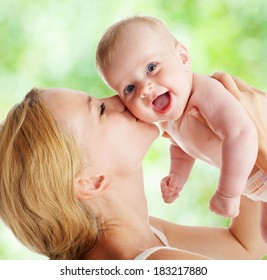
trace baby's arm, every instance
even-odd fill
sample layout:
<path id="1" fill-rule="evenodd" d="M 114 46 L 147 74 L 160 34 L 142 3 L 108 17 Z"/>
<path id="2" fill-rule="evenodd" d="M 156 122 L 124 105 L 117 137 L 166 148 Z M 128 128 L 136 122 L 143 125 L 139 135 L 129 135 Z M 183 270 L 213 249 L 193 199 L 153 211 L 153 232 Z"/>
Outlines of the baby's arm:
<path id="1" fill-rule="evenodd" d="M 217 72 L 212 75 L 212 78 L 214 78 L 221 82 L 224 86 L 242 105 L 247 111 L 254 123 L 257 129 L 258 135 L 259 149 L 256 164 L 263 172 L 267 174 L 267 109 L 267 93 L 257 89 L 247 84 L 243 81 L 236 77 L 233 77 L 226 73 Z"/>
<path id="2" fill-rule="evenodd" d="M 198 94 L 196 105 L 210 127 L 221 139 L 221 153 L 220 174 L 218 188 L 211 200 L 210 204 L 211 210 L 220 215 L 232 217 L 238 215 L 239 211 L 240 197 L 244 189 L 248 177 L 256 161 L 258 146 L 257 134 L 255 126 L 242 106 L 238 102 L 222 85 L 213 79 L 208 78 Z"/>
<path id="3" fill-rule="evenodd" d="M 170 166 L 170 170 L 169 175 L 163 178 L 161 182 L 161 188 L 163 200 L 167 203 L 172 203 L 179 195 L 179 194 L 187 180 L 195 160 L 195 159 L 190 156 L 183 151 L 179 146 L 174 143 L 170 145 L 170 159 L 171 161 Z"/>

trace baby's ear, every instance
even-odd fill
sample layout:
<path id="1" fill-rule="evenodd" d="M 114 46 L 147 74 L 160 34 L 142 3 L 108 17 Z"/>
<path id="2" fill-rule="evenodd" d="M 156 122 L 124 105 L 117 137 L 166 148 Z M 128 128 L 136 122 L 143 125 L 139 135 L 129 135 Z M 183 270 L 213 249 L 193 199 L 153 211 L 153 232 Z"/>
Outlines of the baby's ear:
<path id="1" fill-rule="evenodd" d="M 82 177 L 75 180 L 75 192 L 78 199 L 83 200 L 89 199 L 97 196 L 101 194 L 111 186 L 110 181 L 107 176 L 101 175 L 97 177 L 85 178 Z"/>
<path id="2" fill-rule="evenodd" d="M 191 65 L 191 61 L 189 53 L 185 46 L 181 43 L 180 42 L 176 42 L 175 48 L 176 50 L 177 56 L 178 54 L 186 68 L 186 70 L 191 71 L 192 69 Z"/>

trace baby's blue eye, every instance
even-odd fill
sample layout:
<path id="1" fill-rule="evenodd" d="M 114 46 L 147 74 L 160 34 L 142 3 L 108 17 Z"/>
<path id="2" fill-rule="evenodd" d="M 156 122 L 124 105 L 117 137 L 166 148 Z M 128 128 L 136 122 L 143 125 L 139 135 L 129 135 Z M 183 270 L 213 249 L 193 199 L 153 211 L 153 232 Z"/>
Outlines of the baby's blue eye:
<path id="1" fill-rule="evenodd" d="M 153 71 L 154 69 L 155 71 L 156 65 L 155 63 L 152 63 L 148 64 L 148 65 L 146 69 L 146 74 L 147 74 Z"/>
<path id="2" fill-rule="evenodd" d="M 124 90 L 124 94 L 127 95 L 129 94 L 134 90 L 135 86 L 133 85 L 128 85 Z"/>

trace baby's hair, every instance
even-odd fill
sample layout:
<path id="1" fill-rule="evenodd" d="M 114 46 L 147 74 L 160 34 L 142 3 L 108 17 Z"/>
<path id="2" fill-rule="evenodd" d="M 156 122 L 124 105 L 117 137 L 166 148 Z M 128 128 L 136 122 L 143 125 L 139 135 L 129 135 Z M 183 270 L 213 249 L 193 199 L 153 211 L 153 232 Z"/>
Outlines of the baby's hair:
<path id="1" fill-rule="evenodd" d="M 59 127 L 53 115 L 42 98 L 42 89 L 33 88 L 25 97 L 23 101 L 12 108 L 7 116 L 5 121 L 0 127 L 0 217 L 11 229 L 16 237 L 31 250 L 47 256 L 51 259 L 80 259 L 96 245 L 99 235 L 99 229 L 96 217 L 82 205 L 75 195 L 74 190 L 74 178 L 83 169 L 80 149 L 71 134 Z"/>
<path id="2" fill-rule="evenodd" d="M 148 16 L 132 16 L 134 17 L 129 17 L 119 21 L 112 25 L 105 31 L 100 40 L 97 47 L 96 56 L 96 65 L 101 75 L 104 76 L 103 74 L 109 67 L 113 57 L 114 53 L 117 49 L 121 42 L 120 40 L 122 35 L 127 36 L 126 28 L 132 24 L 143 24 L 148 26 L 156 31 L 162 31 L 169 36 L 172 41 L 177 42 L 177 39 L 171 34 L 164 22 L 154 17 Z"/>

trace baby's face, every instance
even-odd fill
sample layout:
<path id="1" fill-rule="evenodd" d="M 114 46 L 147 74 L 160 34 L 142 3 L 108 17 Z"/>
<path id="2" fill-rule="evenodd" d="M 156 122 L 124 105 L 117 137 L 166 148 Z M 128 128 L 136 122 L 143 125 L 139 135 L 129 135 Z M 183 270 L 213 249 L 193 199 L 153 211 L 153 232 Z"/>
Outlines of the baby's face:
<path id="1" fill-rule="evenodd" d="M 138 24 L 127 27 L 127 38 L 118 38 L 122 42 L 116 50 L 108 71 L 104 73 L 105 79 L 110 87 L 115 90 L 128 109 L 138 118 L 147 122 L 151 122 L 175 120 L 179 118 L 183 112 L 190 94 L 192 81 L 191 64 L 186 49 L 179 43 L 175 44 L 173 40 L 161 31 L 157 31 L 149 26 Z"/>

